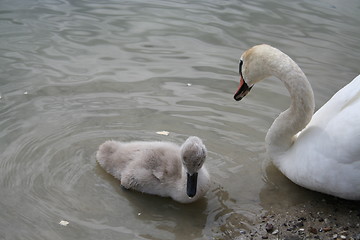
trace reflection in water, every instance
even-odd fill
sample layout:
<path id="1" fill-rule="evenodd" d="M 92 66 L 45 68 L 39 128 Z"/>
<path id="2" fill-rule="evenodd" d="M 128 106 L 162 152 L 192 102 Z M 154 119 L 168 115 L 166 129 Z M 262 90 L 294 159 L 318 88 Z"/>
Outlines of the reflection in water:
<path id="1" fill-rule="evenodd" d="M 266 209 L 280 209 L 295 205 L 308 200 L 315 197 L 317 194 L 308 190 L 297 185 L 292 182 L 281 173 L 273 164 L 269 163 L 266 167 L 265 172 L 265 181 L 266 183 L 262 189 L 259 195 L 260 200 L 262 206 Z"/>
<path id="2" fill-rule="evenodd" d="M 247 230 L 248 230 L 248 226 L 249 220 L 241 213 L 236 212 L 236 210 L 230 207 L 227 202 L 229 201 L 235 204 L 235 200 L 229 198 L 229 193 L 221 187 L 217 187 L 214 191 L 216 200 L 220 203 L 217 209 L 214 209 L 214 214 L 213 218 L 214 223 L 212 229 L 211 228 L 213 237 L 221 239 L 233 239 L 235 238 Z"/>
<path id="3" fill-rule="evenodd" d="M 358 1 L 336 2 L 329 1 L 280 3 L 276 1 L 221 1 L 173 2 L 157 0 L 150 3 L 139 0 L 126 2 L 121 1 L 19 0 L 2 0 L 0 4 L 0 149 L 0 239 L 204 239 L 212 236 L 227 239 L 241 237 L 252 231 L 258 216 L 269 209 L 286 207 L 309 199 L 319 199 L 320 195 L 294 185 L 270 165 L 262 170 L 265 157 L 264 140 L 266 132 L 277 115 L 288 106 L 288 95 L 285 88 L 279 87 L 277 80 L 271 79 L 256 86 L 252 91 L 258 91 L 240 104 L 233 101 L 232 97 L 238 84 L 237 67 L 238 58 L 243 51 L 253 45 L 264 42 L 274 45 L 289 54 L 301 66 L 308 77 L 314 89 L 317 109 L 338 90 L 358 74 L 358 45 L 359 33 Z M 203 200 L 189 205 L 181 205 L 167 199 L 120 189 L 117 181 L 100 169 L 95 160 L 95 152 L 101 143 L 109 139 L 126 141 L 137 140 L 165 140 L 181 143 L 191 134 L 202 138 L 210 153 L 206 163 L 214 184 Z M 158 136 L 155 131 L 169 130 L 170 136 Z M 58 224 L 63 219 L 70 224 L 65 227 Z"/>

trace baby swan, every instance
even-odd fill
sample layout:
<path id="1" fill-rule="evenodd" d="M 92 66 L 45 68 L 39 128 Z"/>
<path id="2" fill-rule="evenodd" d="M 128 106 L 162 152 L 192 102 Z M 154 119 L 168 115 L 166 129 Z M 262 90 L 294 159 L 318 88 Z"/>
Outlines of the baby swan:
<path id="1" fill-rule="evenodd" d="M 203 164 L 206 158 L 207 151 L 205 146 L 200 138 L 194 136 L 190 137 L 180 146 L 170 142 L 158 142 L 160 141 L 149 142 L 141 141 L 129 142 L 107 141 L 100 146 L 96 156 L 98 163 L 110 174 L 121 181 L 121 185 L 127 189 L 132 189 L 146 193 L 158 195 L 164 197 L 169 197 L 181 203 L 189 203 L 195 201 L 204 195 L 208 190 L 210 186 L 210 178 L 208 172 Z"/>

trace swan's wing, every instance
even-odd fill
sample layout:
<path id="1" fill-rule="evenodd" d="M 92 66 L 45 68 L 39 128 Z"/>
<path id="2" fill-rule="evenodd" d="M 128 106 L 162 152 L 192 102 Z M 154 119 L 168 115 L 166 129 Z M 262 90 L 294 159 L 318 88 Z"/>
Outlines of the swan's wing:
<path id="1" fill-rule="evenodd" d="M 351 164 L 360 171 L 360 74 L 351 82 L 335 94 L 315 115 L 307 127 L 300 135 L 309 135 L 307 139 L 313 143 L 313 146 L 321 146 L 321 154 L 323 154 L 326 159 L 333 159 L 335 163 Z M 299 139 L 301 143 L 301 136 Z M 315 132 L 314 129 L 318 129 Z"/>
<path id="2" fill-rule="evenodd" d="M 319 166 L 343 164 L 349 164 L 360 173 L 360 75 L 351 82 L 335 94 L 314 116 L 311 121 L 305 129 L 299 133 L 295 145 L 288 154 L 291 156 L 299 156 L 299 167 L 302 167 L 305 162 L 309 165 L 309 169 L 319 164 Z M 304 157 L 310 161 L 303 161 Z"/>
<path id="3" fill-rule="evenodd" d="M 335 116 L 345 108 L 350 105 L 359 100 L 360 96 L 360 74 L 349 83 L 341 89 L 326 103 L 315 113 L 309 125 L 309 126 L 314 125 L 321 125 L 326 123 L 330 119 Z M 360 109 L 357 110 L 360 111 Z"/>
<path id="4" fill-rule="evenodd" d="M 293 181 L 302 186 L 313 190 L 322 192 L 349 199 L 360 199 L 360 123 L 360 75 L 351 82 L 335 94 L 314 116 L 306 128 L 298 134 L 298 137 L 293 146 L 280 158 L 285 161 L 277 161 L 282 163 L 279 167 L 281 171 Z"/>
<path id="5" fill-rule="evenodd" d="M 336 150 L 335 156 L 337 156 L 337 162 L 345 164 L 353 164 L 353 166 L 360 170 L 360 89 L 356 97 L 353 98 L 345 104 L 338 114 L 332 117 L 329 121 L 324 127 L 324 131 L 327 132 L 329 137 L 330 137 L 329 141 L 332 141 Z"/>
<path id="6" fill-rule="evenodd" d="M 284 156 L 283 164 L 279 169 L 293 181 L 302 186 L 313 190 L 322 192 L 348 199 L 360 199 L 360 107 L 360 98 L 353 98 L 353 101 L 348 102 L 340 112 L 328 120 L 328 122 L 322 121 L 323 124 L 314 124 L 302 131 L 294 145 Z"/>

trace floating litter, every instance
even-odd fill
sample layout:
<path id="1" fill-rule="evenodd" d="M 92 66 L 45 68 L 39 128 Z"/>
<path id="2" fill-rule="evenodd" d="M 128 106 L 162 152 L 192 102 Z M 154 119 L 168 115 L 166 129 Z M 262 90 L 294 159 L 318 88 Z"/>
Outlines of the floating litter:
<path id="1" fill-rule="evenodd" d="M 188 85 L 189 87 L 193 85 L 191 83 L 187 83 L 187 87 Z"/>
<path id="2" fill-rule="evenodd" d="M 167 131 L 159 131 L 157 132 L 156 133 L 156 134 L 168 136 L 169 134 L 169 132 Z"/>
<path id="3" fill-rule="evenodd" d="M 63 226 L 66 226 L 70 223 L 68 221 L 62 220 L 58 223 Z"/>
<path id="4" fill-rule="evenodd" d="M 28 93 L 28 91 L 24 91 L 24 93 L 22 94 L 27 95 Z"/>

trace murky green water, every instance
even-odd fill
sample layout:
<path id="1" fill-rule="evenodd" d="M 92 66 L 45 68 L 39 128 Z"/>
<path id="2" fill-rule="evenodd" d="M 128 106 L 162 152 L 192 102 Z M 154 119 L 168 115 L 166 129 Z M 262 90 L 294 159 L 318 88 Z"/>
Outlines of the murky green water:
<path id="1" fill-rule="evenodd" d="M 335 92 L 359 74 L 360 1 L 296 1 L 284 3 L 277 1 L 130 1 L 2 0 L 0 6 L 0 239 L 203 239 L 226 236 L 229 232 L 250 230 L 255 217 L 273 207 L 283 208 L 321 195 L 297 187 L 265 163 L 264 137 L 274 118 L 287 107 L 288 97 L 285 88 L 275 79 L 257 84 L 247 98 L 238 104 L 232 97 L 238 85 L 238 59 L 243 51 L 255 44 L 267 43 L 279 48 L 297 61 L 307 75 L 314 89 L 317 108 L 321 107 Z M 181 143 L 190 135 L 196 135 L 203 139 L 209 151 L 207 167 L 212 177 L 212 187 L 204 199 L 191 205 L 178 204 L 169 199 L 121 190 L 118 181 L 107 174 L 96 164 L 95 155 L 98 146 L 107 139 L 124 140 L 167 140 Z M 169 130 L 170 136 L 160 136 L 155 131 Z M 62 219 L 70 223 L 66 226 L 58 225 Z"/>

